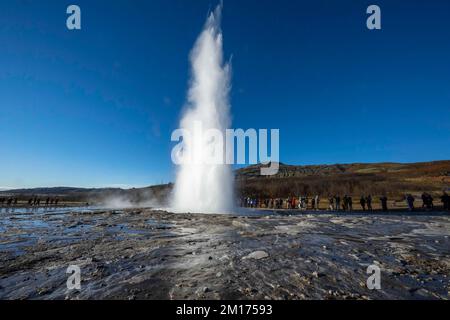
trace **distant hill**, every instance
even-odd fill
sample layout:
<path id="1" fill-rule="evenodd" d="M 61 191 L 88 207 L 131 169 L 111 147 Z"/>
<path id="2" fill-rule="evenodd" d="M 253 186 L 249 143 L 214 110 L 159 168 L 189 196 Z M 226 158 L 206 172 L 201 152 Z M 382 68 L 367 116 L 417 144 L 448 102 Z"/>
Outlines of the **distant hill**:
<path id="1" fill-rule="evenodd" d="M 169 193 L 172 187 L 171 183 L 170 184 L 160 185 L 141 188 L 124 189 L 116 188 L 87 188 L 65 187 L 41 188 L 19 189 L 0 191 L 0 196 L 17 196 L 20 200 L 25 200 L 32 196 L 47 197 L 59 197 L 64 199 L 67 201 L 82 201 L 95 202 L 105 200 L 112 198 L 120 198 L 127 201 L 139 203 L 154 199 L 163 202 Z"/>
<path id="2" fill-rule="evenodd" d="M 426 191 L 437 194 L 450 187 L 450 160 L 413 163 L 365 163 L 318 165 L 289 165 L 280 163 L 279 172 L 273 176 L 260 176 L 261 165 L 254 165 L 239 169 L 235 171 L 237 194 L 245 196 L 274 197 L 298 196 L 302 194 L 320 194 L 324 196 L 331 194 L 343 194 L 358 195 L 371 193 L 375 195 L 385 193 L 391 196 L 401 196 L 408 192 L 417 194 Z M 135 202 L 145 201 L 149 199 L 157 199 L 163 203 L 172 189 L 172 184 L 167 184 L 141 188 L 130 189 L 110 188 L 80 188 L 68 187 L 21 189 L 0 191 L 0 195 L 14 195 L 25 199 L 33 195 L 44 196 L 56 196 L 74 201 L 97 201 L 108 198 L 125 198 Z"/>
<path id="3" fill-rule="evenodd" d="M 406 192 L 417 193 L 425 191 L 437 193 L 450 187 L 450 160 L 413 163 L 365 163 L 318 165 L 309 165 L 305 166 L 280 164 L 278 173 L 273 176 L 260 176 L 261 165 L 255 165 L 240 169 L 236 171 L 236 178 L 239 194 L 272 197 L 318 193 L 323 195 L 334 194 L 350 194 L 354 195 L 371 193 L 376 194 L 386 193 L 395 196 L 400 196 Z"/>

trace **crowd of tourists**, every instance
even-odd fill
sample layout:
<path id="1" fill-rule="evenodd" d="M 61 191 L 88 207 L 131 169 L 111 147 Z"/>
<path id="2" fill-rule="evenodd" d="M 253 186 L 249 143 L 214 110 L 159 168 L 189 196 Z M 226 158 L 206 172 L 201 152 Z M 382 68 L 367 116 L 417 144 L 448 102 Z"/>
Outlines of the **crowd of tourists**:
<path id="1" fill-rule="evenodd" d="M 45 200 L 40 198 L 36 196 L 32 196 L 34 197 L 29 198 L 26 206 L 31 207 L 38 207 L 42 205 L 40 204 L 47 206 L 58 206 L 59 201 L 58 197 L 54 198 L 47 197 Z M 18 199 L 17 197 L 0 197 L 0 207 L 15 207 L 19 206 Z"/>
<path id="2" fill-rule="evenodd" d="M 352 196 L 346 195 L 342 197 L 339 195 L 329 196 L 326 200 L 326 206 L 320 207 L 321 197 L 317 195 L 310 197 L 304 196 L 281 198 L 268 198 L 244 197 L 240 199 L 240 207 L 256 208 L 279 209 L 319 210 L 324 209 L 335 211 L 353 211 L 355 202 Z M 360 206 L 356 208 L 365 211 L 373 211 L 373 197 L 370 195 L 362 195 L 356 202 Z M 434 210 L 433 197 L 428 193 L 424 192 L 421 196 L 422 204 L 422 209 L 427 210 Z M 444 210 L 450 210 L 450 196 L 444 191 L 440 197 L 440 201 Z M 414 204 L 417 198 L 410 194 L 406 194 L 402 200 L 406 202 L 409 210 L 413 211 L 415 208 Z M 388 198 L 385 194 L 377 198 L 381 206 L 381 210 L 388 211 Z"/>

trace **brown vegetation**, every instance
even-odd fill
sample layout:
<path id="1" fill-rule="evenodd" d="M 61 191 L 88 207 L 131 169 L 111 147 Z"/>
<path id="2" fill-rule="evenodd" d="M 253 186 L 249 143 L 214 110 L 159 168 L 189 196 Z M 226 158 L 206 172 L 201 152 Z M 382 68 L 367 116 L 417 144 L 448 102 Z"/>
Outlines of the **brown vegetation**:
<path id="1" fill-rule="evenodd" d="M 297 166 L 281 164 L 278 174 L 273 176 L 263 176 L 259 175 L 260 164 L 241 169 L 236 172 L 236 178 L 238 194 L 242 196 L 265 197 L 281 197 L 318 194 L 324 196 L 336 194 L 346 194 L 358 196 L 365 194 L 371 194 L 376 195 L 385 194 L 391 197 L 401 197 L 406 193 L 418 194 L 425 191 L 437 194 L 450 187 L 450 161 L 413 163 L 409 164 L 391 163 L 362 164 L 358 163 L 352 164 Z"/>

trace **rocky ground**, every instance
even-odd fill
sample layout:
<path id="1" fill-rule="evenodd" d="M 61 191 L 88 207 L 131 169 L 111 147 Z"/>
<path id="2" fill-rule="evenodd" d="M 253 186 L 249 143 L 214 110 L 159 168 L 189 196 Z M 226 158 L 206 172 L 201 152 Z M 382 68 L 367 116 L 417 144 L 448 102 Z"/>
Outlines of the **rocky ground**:
<path id="1" fill-rule="evenodd" d="M 0 213 L 0 298 L 5 299 L 448 299 L 450 275 L 450 216 L 443 214 L 332 214 L 318 213 L 291 215 L 268 213 L 245 216 L 188 214 L 176 214 L 146 209 L 132 209 L 121 211 L 39 212 L 31 214 L 8 212 Z M 366 285 L 367 266 L 377 264 L 381 270 L 381 290 L 369 290 Z M 67 290 L 68 265 L 78 265 L 81 269 L 81 290 Z"/>

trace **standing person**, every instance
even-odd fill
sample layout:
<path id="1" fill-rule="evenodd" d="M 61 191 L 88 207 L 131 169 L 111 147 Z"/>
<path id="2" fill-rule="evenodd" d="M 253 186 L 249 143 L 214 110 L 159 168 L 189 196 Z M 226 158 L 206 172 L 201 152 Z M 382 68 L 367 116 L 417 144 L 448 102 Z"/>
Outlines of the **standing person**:
<path id="1" fill-rule="evenodd" d="M 366 209 L 366 200 L 364 196 L 365 195 L 361 196 L 360 200 L 360 204 L 363 211 L 367 210 Z"/>
<path id="2" fill-rule="evenodd" d="M 406 201 L 409 209 L 409 211 L 413 211 L 414 209 L 414 201 L 415 201 L 414 197 L 410 194 L 409 193 L 406 197 Z"/>
<path id="3" fill-rule="evenodd" d="M 372 198 L 370 194 L 366 197 L 367 210 L 372 211 Z"/>
<path id="4" fill-rule="evenodd" d="M 332 211 L 334 210 L 334 198 L 330 195 L 328 200 L 329 202 L 329 210 Z"/>
<path id="5" fill-rule="evenodd" d="M 314 196 L 311 200 L 311 209 L 314 210 L 315 208 L 315 200 Z"/>
<path id="6" fill-rule="evenodd" d="M 348 201 L 348 209 L 349 211 L 353 211 L 353 206 L 352 208 L 353 203 L 351 195 L 350 197 L 349 195 L 347 199 Z"/>
<path id="7" fill-rule="evenodd" d="M 450 209 L 449 206 L 450 198 L 448 194 L 444 191 L 443 190 L 443 195 L 439 198 L 441 198 L 441 202 L 443 203 L 443 208 L 444 210 L 448 210 Z"/>
<path id="8" fill-rule="evenodd" d="M 432 194 L 428 194 L 428 199 L 429 209 L 432 210 L 434 209 L 433 200 L 434 200 L 432 196 L 430 195 Z"/>
<path id="9" fill-rule="evenodd" d="M 380 196 L 381 206 L 382 204 L 382 209 L 383 211 L 387 211 L 388 210 L 387 205 L 388 198 L 384 195 L 381 198 Z"/>
<path id="10" fill-rule="evenodd" d="M 17 206 L 18 202 L 18 198 L 16 197 L 15 197 L 13 202 L 14 206 Z"/>
<path id="11" fill-rule="evenodd" d="M 319 206 L 320 200 L 319 195 L 317 195 L 316 194 L 315 199 L 316 210 L 319 210 Z"/>
<path id="12" fill-rule="evenodd" d="M 427 193 L 423 192 L 425 193 L 422 193 L 421 197 L 422 201 L 422 209 L 426 208 L 427 206 L 428 208 L 428 198 Z"/>
<path id="13" fill-rule="evenodd" d="M 292 209 L 296 209 L 296 197 L 294 196 L 293 195 L 292 200 L 291 207 Z"/>
<path id="14" fill-rule="evenodd" d="M 335 196 L 335 210 L 338 211 L 340 210 L 340 203 L 341 199 L 339 195 Z"/>
<path id="15" fill-rule="evenodd" d="M 346 211 L 348 207 L 348 196 L 346 195 L 344 195 L 342 203 L 342 207 L 343 211 Z"/>

